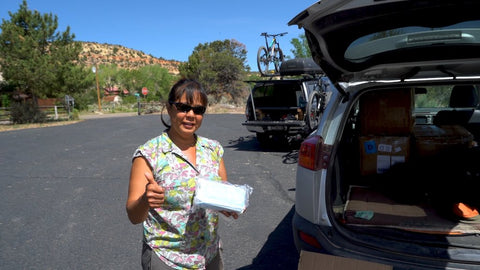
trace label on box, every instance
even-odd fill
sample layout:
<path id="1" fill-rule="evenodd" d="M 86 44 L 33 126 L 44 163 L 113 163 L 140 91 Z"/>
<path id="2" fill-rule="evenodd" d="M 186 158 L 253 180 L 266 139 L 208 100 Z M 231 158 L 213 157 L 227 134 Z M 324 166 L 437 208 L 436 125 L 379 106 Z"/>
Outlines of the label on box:
<path id="1" fill-rule="evenodd" d="M 374 140 L 368 140 L 370 141 L 365 141 L 364 144 L 365 153 L 368 154 L 375 154 L 377 152 L 376 148 L 376 144 Z"/>
<path id="2" fill-rule="evenodd" d="M 406 156 L 391 156 L 391 166 L 393 166 L 398 163 L 404 163 L 406 162 L 405 157 Z"/>
<path id="3" fill-rule="evenodd" d="M 361 136 L 359 139 L 359 144 L 361 153 L 360 156 L 360 170 L 362 175 L 376 174 L 380 174 L 384 173 L 391 168 L 394 164 L 407 162 L 409 158 L 410 137 L 406 136 Z"/>
<path id="4" fill-rule="evenodd" d="M 384 152 L 388 153 L 392 152 L 392 147 L 393 149 L 392 145 L 383 144 L 379 144 L 378 149 L 379 152 Z"/>
<path id="5" fill-rule="evenodd" d="M 378 155 L 377 158 L 377 173 L 380 174 L 385 172 L 389 170 L 387 169 L 390 169 L 390 163 L 391 165 L 390 156 L 388 155 Z"/>

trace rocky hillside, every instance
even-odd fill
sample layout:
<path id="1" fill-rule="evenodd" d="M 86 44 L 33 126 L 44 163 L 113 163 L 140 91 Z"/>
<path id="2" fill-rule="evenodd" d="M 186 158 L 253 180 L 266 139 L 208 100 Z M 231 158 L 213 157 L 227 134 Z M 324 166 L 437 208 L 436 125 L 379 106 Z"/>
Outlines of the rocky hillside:
<path id="1" fill-rule="evenodd" d="M 178 67 L 180 63 L 179 61 L 161 59 L 137 50 L 127 48 L 120 45 L 102 44 L 91 42 L 82 42 L 83 50 L 80 56 L 80 60 L 84 62 L 88 65 L 101 64 L 116 64 L 119 68 L 130 69 L 135 69 L 143 66 L 157 64 L 169 70 L 169 73 L 174 74 L 179 74 Z"/>

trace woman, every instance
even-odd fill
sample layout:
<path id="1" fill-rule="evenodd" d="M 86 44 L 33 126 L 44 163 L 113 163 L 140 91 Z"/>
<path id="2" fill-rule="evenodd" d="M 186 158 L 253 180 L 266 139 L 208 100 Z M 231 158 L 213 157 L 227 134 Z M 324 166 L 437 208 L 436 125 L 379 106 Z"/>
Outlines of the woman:
<path id="1" fill-rule="evenodd" d="M 223 269 L 223 263 L 220 252 L 220 240 L 217 232 L 218 222 L 218 214 L 212 210 L 192 208 L 193 195 L 195 190 L 195 177 L 201 177 L 219 181 L 227 181 L 227 175 L 223 159 L 223 148 L 217 141 L 198 136 L 195 132 L 200 128 L 207 105 L 207 96 L 201 85 L 194 80 L 182 79 L 175 84 L 170 91 L 166 107 L 170 120 L 170 125 L 162 118 L 162 123 L 168 128 L 163 132 L 140 147 L 134 152 L 126 207 L 129 219 L 134 225 L 143 222 L 144 232 L 144 244 L 142 252 L 142 265 L 144 269 Z M 224 216 L 238 218 L 236 213 L 221 211 Z"/>

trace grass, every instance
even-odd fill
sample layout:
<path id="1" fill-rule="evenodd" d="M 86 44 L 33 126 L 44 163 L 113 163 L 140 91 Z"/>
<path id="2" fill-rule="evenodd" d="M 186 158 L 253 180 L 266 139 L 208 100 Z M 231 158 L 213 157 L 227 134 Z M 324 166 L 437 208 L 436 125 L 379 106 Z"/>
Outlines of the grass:
<path id="1" fill-rule="evenodd" d="M 17 130 L 26 129 L 39 128 L 55 126 L 59 126 L 63 125 L 74 124 L 79 122 L 83 120 L 72 120 L 68 121 L 66 120 L 64 121 L 59 121 L 42 123 L 38 123 L 18 124 L 0 124 L 0 132 L 6 131 Z"/>

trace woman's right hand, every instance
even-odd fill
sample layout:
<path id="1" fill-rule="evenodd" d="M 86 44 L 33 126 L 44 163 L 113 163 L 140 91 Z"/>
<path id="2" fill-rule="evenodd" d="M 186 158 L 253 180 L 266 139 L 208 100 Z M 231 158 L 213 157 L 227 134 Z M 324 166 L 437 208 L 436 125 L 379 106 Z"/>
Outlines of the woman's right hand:
<path id="1" fill-rule="evenodd" d="M 157 208 L 161 207 L 164 202 L 165 196 L 165 190 L 163 187 L 159 186 L 157 182 L 155 180 L 152 174 L 148 172 L 145 172 L 145 176 L 148 182 L 145 187 L 145 189 L 144 198 L 150 208 Z"/>

